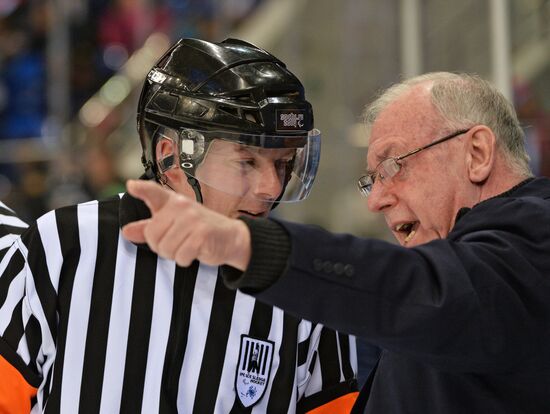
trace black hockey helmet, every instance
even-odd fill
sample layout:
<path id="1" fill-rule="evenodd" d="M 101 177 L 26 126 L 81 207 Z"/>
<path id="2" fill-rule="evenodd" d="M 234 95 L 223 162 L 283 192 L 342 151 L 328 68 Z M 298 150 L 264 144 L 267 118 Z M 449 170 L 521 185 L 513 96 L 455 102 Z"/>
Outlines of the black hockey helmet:
<path id="1" fill-rule="evenodd" d="M 210 145 L 218 139 L 244 146 L 252 151 L 286 150 L 284 166 L 280 172 L 284 191 L 277 201 L 297 201 L 306 197 L 310 190 L 317 170 L 320 154 L 320 132 L 313 128 L 313 114 L 311 105 L 305 98 L 302 84 L 281 61 L 269 53 L 247 42 L 231 39 L 216 43 L 195 39 L 181 39 L 165 53 L 148 73 L 138 103 L 137 124 L 143 151 L 142 160 L 147 176 L 162 182 L 165 171 L 170 168 L 181 167 L 200 200 L 200 183 L 231 193 L 243 192 L 242 185 L 233 185 L 227 175 L 223 181 L 200 175 L 200 164 L 216 149 Z M 159 155 L 156 150 L 159 139 L 171 140 L 173 147 L 172 153 Z"/>

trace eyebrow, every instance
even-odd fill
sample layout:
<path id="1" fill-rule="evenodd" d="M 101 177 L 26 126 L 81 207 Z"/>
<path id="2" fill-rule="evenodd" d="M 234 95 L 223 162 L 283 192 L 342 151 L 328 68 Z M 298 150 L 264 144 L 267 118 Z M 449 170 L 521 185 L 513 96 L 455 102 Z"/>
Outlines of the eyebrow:
<path id="1" fill-rule="evenodd" d="M 376 157 L 376 164 L 375 168 L 383 161 L 386 159 L 391 158 L 390 153 L 392 153 L 394 148 L 396 144 L 393 142 L 385 148 L 384 149 L 381 154 L 378 154 L 374 157 Z M 365 170 L 367 175 L 373 174 L 375 171 L 375 169 L 370 169 L 370 171 L 367 167 Z"/>
<path id="2" fill-rule="evenodd" d="M 252 152 L 249 149 L 241 145 L 239 145 L 236 149 L 235 147 L 235 152 L 240 153 L 246 153 L 250 154 Z"/>
<path id="3" fill-rule="evenodd" d="M 377 159 L 380 161 L 382 161 L 392 156 L 390 154 L 394 153 L 394 148 L 396 147 L 396 143 L 395 142 L 391 142 L 390 145 L 385 148 L 383 152 L 379 155 L 377 155 Z"/>

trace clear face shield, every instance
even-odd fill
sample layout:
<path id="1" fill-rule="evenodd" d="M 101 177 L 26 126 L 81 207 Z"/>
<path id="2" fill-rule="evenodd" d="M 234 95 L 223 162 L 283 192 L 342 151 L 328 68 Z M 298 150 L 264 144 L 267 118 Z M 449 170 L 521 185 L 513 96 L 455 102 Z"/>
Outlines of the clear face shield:
<path id="1" fill-rule="evenodd" d="M 258 135 L 235 133 L 223 131 L 202 131 L 194 129 L 182 129 L 178 130 L 162 127 L 157 133 L 156 155 L 157 165 L 160 171 L 164 172 L 171 168 L 180 168 L 188 175 L 197 179 L 202 186 L 207 186 L 237 197 L 257 199 L 266 202 L 295 202 L 305 199 L 311 190 L 318 166 L 320 157 L 321 134 L 316 128 L 302 135 Z"/>

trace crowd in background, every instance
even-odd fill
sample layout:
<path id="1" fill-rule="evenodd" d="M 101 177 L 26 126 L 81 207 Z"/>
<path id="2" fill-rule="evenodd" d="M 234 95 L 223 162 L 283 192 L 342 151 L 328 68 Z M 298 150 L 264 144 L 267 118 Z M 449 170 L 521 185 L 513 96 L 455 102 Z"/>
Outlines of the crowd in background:
<path id="1" fill-rule="evenodd" d="M 528 83 L 516 81 L 514 87 L 514 104 L 524 130 L 526 145 L 530 158 L 530 167 L 535 175 L 539 175 L 550 176 L 550 110 L 544 107 L 540 90 L 534 90 Z"/>
<path id="2" fill-rule="evenodd" d="M 0 3 L 0 143 L 15 142 L 10 148 L 14 152 L 13 156 L 3 156 L 0 160 L 0 198 L 13 206 L 24 219 L 31 220 L 61 204 L 111 195 L 123 190 L 123 181 L 117 174 L 112 154 L 103 142 L 89 142 L 84 147 L 86 152 L 79 161 L 82 168 L 71 172 L 70 161 L 57 156 L 53 160 L 46 156 L 29 157 L 24 142 L 47 136 L 52 133 L 48 112 L 48 39 L 53 24 L 57 24 L 53 0 L 11 0 Z M 68 4 L 67 23 L 69 35 L 68 65 L 69 119 L 73 119 L 84 104 L 127 60 L 144 42 L 151 33 L 159 32 L 167 35 L 173 40 L 183 37 L 196 37 L 208 40 L 221 40 L 251 12 L 261 0 L 232 0 L 223 2 L 215 0 L 81 0 Z M 63 175 L 74 173 L 69 183 L 63 183 L 63 179 L 52 174 L 52 162 L 68 164 Z"/>

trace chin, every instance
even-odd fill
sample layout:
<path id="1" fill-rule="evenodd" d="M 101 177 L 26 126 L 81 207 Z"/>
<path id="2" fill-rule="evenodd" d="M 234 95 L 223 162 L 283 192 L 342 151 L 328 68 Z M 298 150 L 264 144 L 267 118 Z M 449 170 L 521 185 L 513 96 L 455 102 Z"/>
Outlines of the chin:
<path id="1" fill-rule="evenodd" d="M 434 232 L 433 234 L 423 235 L 416 235 L 418 236 L 414 238 L 405 246 L 408 247 L 413 247 L 428 243 L 432 241 L 441 239 L 440 235 Z"/>
<path id="2" fill-rule="evenodd" d="M 422 241 L 412 240 L 406 243 L 402 244 L 403 247 L 410 248 L 415 247 L 424 243 Z"/>

